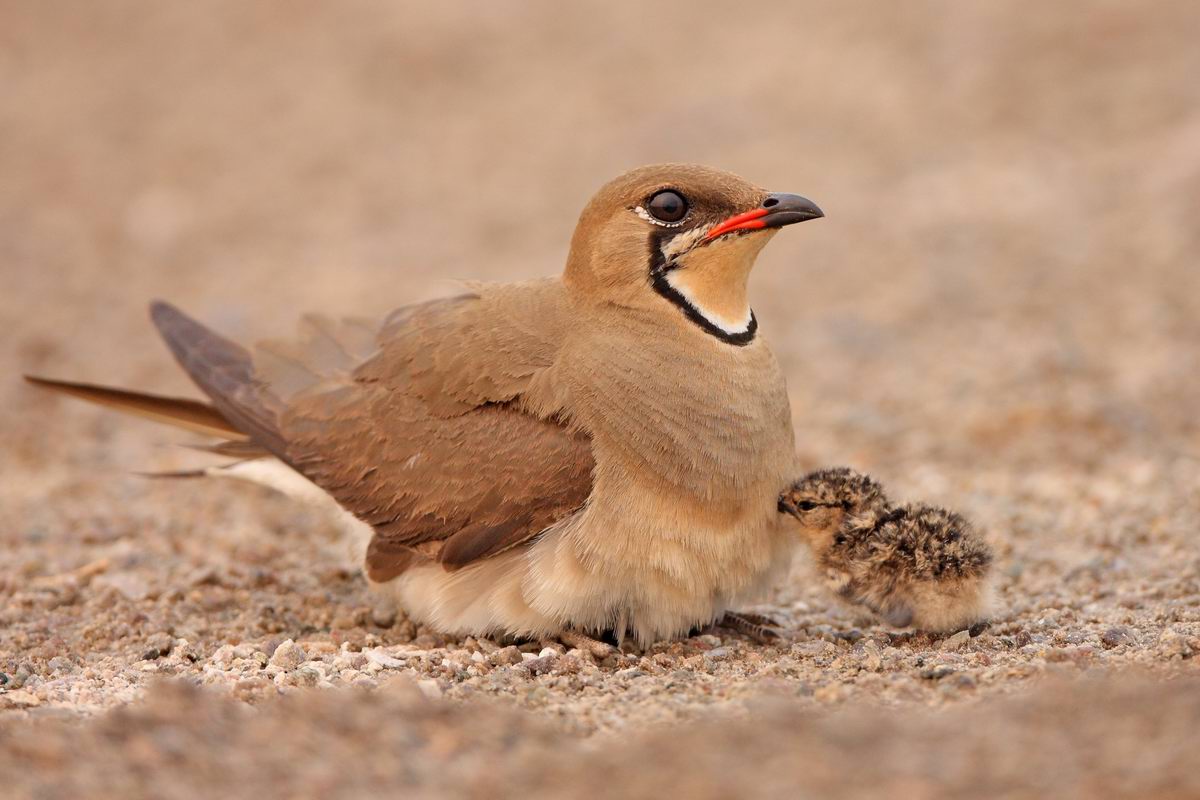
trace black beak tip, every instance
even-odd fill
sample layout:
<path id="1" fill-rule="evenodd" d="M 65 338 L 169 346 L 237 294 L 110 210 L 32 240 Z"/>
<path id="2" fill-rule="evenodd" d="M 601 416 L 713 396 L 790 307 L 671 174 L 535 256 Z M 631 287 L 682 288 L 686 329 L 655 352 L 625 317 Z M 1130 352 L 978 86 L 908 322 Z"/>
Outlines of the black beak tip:
<path id="1" fill-rule="evenodd" d="M 814 202 L 800 195 L 781 193 L 772 193 L 763 201 L 763 207 L 768 210 L 768 214 L 763 218 L 768 227 L 779 227 L 804 221 L 823 217 L 824 213 Z"/>

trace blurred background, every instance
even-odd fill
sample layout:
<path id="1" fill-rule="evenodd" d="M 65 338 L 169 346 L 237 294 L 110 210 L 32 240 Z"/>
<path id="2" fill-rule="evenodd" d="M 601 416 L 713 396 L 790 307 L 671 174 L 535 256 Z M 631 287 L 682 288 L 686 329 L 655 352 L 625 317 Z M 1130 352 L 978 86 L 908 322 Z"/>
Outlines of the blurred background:
<path id="1" fill-rule="evenodd" d="M 174 434 L 31 391 L 17 380 L 22 371 L 177 393 L 195 393 L 155 337 L 144 312 L 150 298 L 165 297 L 237 340 L 285 334 L 303 310 L 369 315 L 452 291 L 451 279 L 513 280 L 558 273 L 578 211 L 602 182 L 634 166 L 661 161 L 701 162 L 736 172 L 767 188 L 811 196 L 828 216 L 775 238 L 752 275 L 752 299 L 764 333 L 786 369 L 800 454 L 808 465 L 848 463 L 872 471 L 899 496 L 945 502 L 977 517 L 999 550 L 1003 601 L 1015 616 L 1098 603 L 1118 615 L 1124 593 L 1186 598 L 1175 618 L 1195 627 L 1200 549 L 1200 6 L 1190 1 L 1053 3 L 654 3 L 650 4 L 286 2 L 0 2 L 0 390 L 0 543 L 9 551 L 8 586 L 116 552 L 139 581 L 165 585 L 198 565 L 257 557 L 300 576 L 319 554 L 317 526 L 287 505 L 243 487 L 169 488 L 124 473 L 195 462 L 169 446 Z M 778 602 L 807 598 L 815 620 L 826 610 L 808 589 L 791 587 Z"/>
<path id="2" fill-rule="evenodd" d="M 237 339 L 283 334 L 304 309 L 371 314 L 450 291 L 454 278 L 508 280 L 558 273 L 577 214 L 598 185 L 630 167 L 660 161 L 695 161 L 729 169 L 770 188 L 814 197 L 828 217 L 774 241 L 753 277 L 753 300 L 766 334 L 788 371 L 801 452 L 815 462 L 854 461 L 871 468 L 902 452 L 927 463 L 1102 459 L 1118 441 L 1197 454 L 1200 311 L 1200 10 L 1184 2 L 1052 4 L 867 3 L 746 9 L 718 3 L 611 4 L 584 10 L 555 3 L 490 4 L 263 3 L 0 2 L 0 320 L 8 334 L 0 359 L 9 375 L 26 370 L 179 391 L 189 388 L 153 337 L 143 312 L 149 298 L 166 297 Z M 1 390 L 4 430 L 23 429 L 46 399 L 8 382 Z"/>

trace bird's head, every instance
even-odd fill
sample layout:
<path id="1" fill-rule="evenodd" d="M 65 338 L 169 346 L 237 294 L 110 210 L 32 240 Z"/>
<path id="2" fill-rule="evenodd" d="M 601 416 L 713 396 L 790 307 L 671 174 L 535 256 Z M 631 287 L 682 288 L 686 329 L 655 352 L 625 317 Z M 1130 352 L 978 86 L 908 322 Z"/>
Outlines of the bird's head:
<path id="1" fill-rule="evenodd" d="M 824 216 L 814 203 L 798 195 L 767 192 L 730 173 L 695 165 L 656 165 L 633 170 L 605 185 L 585 207 L 574 234 L 564 280 L 577 297 L 593 302 L 633 308 L 658 310 L 680 315 L 709 333 L 736 345 L 752 341 L 757 325 L 747 299 L 747 278 L 759 252 L 779 227 Z"/>
<path id="2" fill-rule="evenodd" d="M 840 537 L 844 540 L 844 531 L 853 524 L 871 524 L 888 509 L 888 500 L 881 485 L 868 476 L 845 467 L 814 471 L 794 483 L 779 499 L 779 510 L 792 516 L 798 521 L 802 535 L 815 552 L 824 552 L 834 548 L 836 540 Z"/>

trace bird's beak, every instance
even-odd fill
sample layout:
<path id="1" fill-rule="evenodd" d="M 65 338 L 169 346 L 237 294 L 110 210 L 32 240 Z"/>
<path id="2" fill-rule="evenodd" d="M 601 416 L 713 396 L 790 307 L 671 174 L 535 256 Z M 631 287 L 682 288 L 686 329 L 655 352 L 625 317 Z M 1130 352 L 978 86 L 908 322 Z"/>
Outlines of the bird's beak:
<path id="1" fill-rule="evenodd" d="M 825 216 L 820 208 L 810 200 L 799 195 L 782 193 L 775 193 L 767 196 L 762 205 L 752 210 L 732 216 L 718 224 L 705 235 L 705 241 L 710 241 L 718 237 L 731 232 L 775 228 Z"/>

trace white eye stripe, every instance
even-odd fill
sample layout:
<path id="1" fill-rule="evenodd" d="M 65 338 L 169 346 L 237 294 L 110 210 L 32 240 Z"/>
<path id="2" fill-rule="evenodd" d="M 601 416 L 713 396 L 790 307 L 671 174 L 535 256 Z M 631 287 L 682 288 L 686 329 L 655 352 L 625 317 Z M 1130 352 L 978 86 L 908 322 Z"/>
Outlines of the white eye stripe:
<path id="1" fill-rule="evenodd" d="M 644 220 L 658 226 L 668 228 L 674 228 L 683 225 L 686 220 L 686 216 L 682 219 L 676 222 L 666 222 L 658 219 L 653 216 L 640 205 L 632 209 L 636 214 Z"/>
<path id="2" fill-rule="evenodd" d="M 713 225 L 706 225 L 674 236 L 662 246 L 663 259 L 669 260 L 690 250 L 700 242 Z"/>

